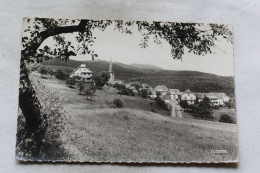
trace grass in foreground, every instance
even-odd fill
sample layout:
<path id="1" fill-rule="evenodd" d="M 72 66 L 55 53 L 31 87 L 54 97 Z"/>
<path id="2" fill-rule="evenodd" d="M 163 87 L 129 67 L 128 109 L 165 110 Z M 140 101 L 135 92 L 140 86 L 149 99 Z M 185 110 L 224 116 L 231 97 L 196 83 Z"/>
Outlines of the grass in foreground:
<path id="1" fill-rule="evenodd" d="M 230 124 L 190 119 L 186 118 L 180 119 L 172 118 L 153 113 L 146 106 L 150 104 L 144 105 L 145 101 L 129 97 L 122 97 L 127 104 L 126 108 L 120 109 L 114 109 L 108 108 L 103 100 L 115 97 L 115 95 L 106 92 L 102 90 L 98 91 L 94 101 L 86 100 L 86 98 L 77 94 L 77 90 L 66 87 L 64 82 L 54 79 L 50 80 L 43 79 L 46 86 L 57 94 L 67 98 L 63 105 L 64 109 L 72 119 L 67 122 L 68 128 L 60 134 L 64 149 L 69 152 L 70 160 L 91 161 L 99 162 L 103 161 L 126 162 L 130 161 L 141 162 L 145 162 L 149 161 L 153 162 L 182 161 L 189 162 L 193 161 L 200 162 L 214 162 L 233 161 L 237 160 L 237 138 L 236 125 Z M 211 150 L 227 150 L 227 153 L 221 154 L 211 153 Z M 136 107 L 135 110 L 130 108 Z"/>

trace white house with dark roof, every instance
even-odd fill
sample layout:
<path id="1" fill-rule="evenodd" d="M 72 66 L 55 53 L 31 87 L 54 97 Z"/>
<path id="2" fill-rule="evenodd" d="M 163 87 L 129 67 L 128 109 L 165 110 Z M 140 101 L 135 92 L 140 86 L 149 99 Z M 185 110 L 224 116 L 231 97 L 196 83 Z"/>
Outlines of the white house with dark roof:
<path id="1" fill-rule="evenodd" d="M 161 93 L 161 97 L 162 96 L 166 95 L 169 89 L 164 85 L 157 85 L 154 89 L 155 94 L 156 92 L 160 92 Z"/>
<path id="2" fill-rule="evenodd" d="M 90 81 L 92 81 L 92 73 L 93 75 L 92 71 L 91 71 L 87 68 L 85 64 L 81 64 L 80 66 L 73 70 L 73 72 L 68 76 L 72 78 L 75 77 L 79 77 L 80 79 L 81 80 L 85 82 Z"/>
<path id="3" fill-rule="evenodd" d="M 230 98 L 224 93 L 204 93 L 205 97 L 210 98 L 208 99 L 213 101 L 216 106 L 223 106 L 225 103 L 229 102 Z M 216 102 L 218 102 L 218 105 L 216 105 L 215 101 Z"/>
<path id="4" fill-rule="evenodd" d="M 181 92 L 180 93 L 179 89 L 169 89 L 168 91 L 170 95 L 170 99 L 172 100 L 176 100 L 179 101 L 180 100 Z"/>
<path id="5" fill-rule="evenodd" d="M 195 103 L 196 99 L 195 93 L 194 95 L 188 88 L 181 96 L 181 100 L 186 102 L 188 105 L 191 105 Z"/>

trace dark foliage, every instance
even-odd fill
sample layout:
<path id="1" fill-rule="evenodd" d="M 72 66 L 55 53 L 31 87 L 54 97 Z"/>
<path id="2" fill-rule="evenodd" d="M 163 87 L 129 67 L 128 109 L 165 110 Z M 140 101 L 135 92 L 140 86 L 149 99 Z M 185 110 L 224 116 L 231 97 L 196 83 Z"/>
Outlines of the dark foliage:
<path id="1" fill-rule="evenodd" d="M 219 122 L 230 123 L 234 123 L 234 121 L 232 117 L 226 114 L 222 114 L 219 119 Z"/>
<path id="2" fill-rule="evenodd" d="M 124 89 L 120 89 L 120 92 L 119 90 L 118 94 L 123 95 L 134 96 L 135 95 L 133 91 L 134 90 L 128 89 L 130 88 L 126 88 Z"/>
<path id="3" fill-rule="evenodd" d="M 108 72 L 100 72 L 100 73 L 92 79 L 95 81 L 95 85 L 98 87 L 103 87 L 108 81 L 110 77 Z"/>
<path id="4" fill-rule="evenodd" d="M 79 84 L 80 88 L 81 86 L 82 91 L 80 91 L 80 95 L 81 94 L 87 97 L 87 99 L 91 98 L 91 100 L 94 100 L 94 98 L 96 90 L 96 86 L 93 85 Z"/>
<path id="5" fill-rule="evenodd" d="M 127 87 L 123 84 L 119 84 L 117 83 L 112 86 L 117 89 L 118 90 L 119 90 L 118 94 L 122 95 L 126 95 L 133 96 L 135 95 L 132 89 L 126 88 Z"/>
<path id="6" fill-rule="evenodd" d="M 236 107 L 235 101 L 233 100 L 229 101 L 227 104 L 226 102 L 226 106 L 230 109 L 235 109 Z"/>
<path id="7" fill-rule="evenodd" d="M 193 113 L 192 113 L 194 117 L 208 120 L 213 120 L 214 118 L 212 114 L 213 114 L 213 110 L 208 99 L 206 97 L 204 100 L 200 102 L 196 105 L 191 105 L 189 106 L 192 110 Z"/>
<path id="8" fill-rule="evenodd" d="M 151 112 L 157 113 L 157 111 L 155 109 L 151 108 Z"/>
<path id="9" fill-rule="evenodd" d="M 68 75 L 68 74 L 63 71 L 59 69 L 58 69 L 55 74 L 55 77 L 58 79 L 63 80 L 67 79 Z"/>
<path id="10" fill-rule="evenodd" d="M 148 96 L 148 90 L 146 89 L 141 89 L 140 94 L 143 98 L 147 98 Z"/>
<path id="11" fill-rule="evenodd" d="M 114 88 L 115 88 L 119 90 L 127 89 L 125 88 L 127 87 L 123 84 L 120 84 L 116 83 L 114 84 Z"/>
<path id="12" fill-rule="evenodd" d="M 78 85 L 79 95 L 81 95 L 83 90 L 85 89 L 85 84 L 83 82 L 79 82 Z"/>
<path id="13" fill-rule="evenodd" d="M 42 75 L 46 75 L 47 73 L 47 69 L 43 66 L 39 69 L 39 73 Z"/>
<path id="14" fill-rule="evenodd" d="M 114 99 L 113 101 L 114 105 L 118 108 L 123 108 L 124 107 L 123 103 L 121 99 Z"/>
<path id="15" fill-rule="evenodd" d="M 155 100 L 156 104 L 162 108 L 163 109 L 167 111 L 169 110 L 164 100 L 163 101 L 160 97 L 156 97 Z"/>
<path id="16" fill-rule="evenodd" d="M 74 84 L 75 86 L 76 80 L 73 78 L 69 78 L 66 80 L 66 84 L 70 87 L 72 87 Z"/>

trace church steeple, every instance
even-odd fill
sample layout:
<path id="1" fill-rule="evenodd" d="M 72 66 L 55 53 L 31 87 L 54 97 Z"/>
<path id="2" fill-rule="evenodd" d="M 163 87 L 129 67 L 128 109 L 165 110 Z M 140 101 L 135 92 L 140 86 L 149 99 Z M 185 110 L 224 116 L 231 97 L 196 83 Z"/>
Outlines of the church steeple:
<path id="1" fill-rule="evenodd" d="M 112 69 L 112 59 L 110 59 L 109 69 L 108 70 L 110 77 L 110 78 L 108 82 L 108 83 L 113 84 L 114 84 L 114 80 L 115 76 L 114 78 L 114 73 Z"/>
<path id="2" fill-rule="evenodd" d="M 110 57 L 110 61 L 109 68 L 108 72 L 113 72 L 112 69 L 112 59 Z"/>

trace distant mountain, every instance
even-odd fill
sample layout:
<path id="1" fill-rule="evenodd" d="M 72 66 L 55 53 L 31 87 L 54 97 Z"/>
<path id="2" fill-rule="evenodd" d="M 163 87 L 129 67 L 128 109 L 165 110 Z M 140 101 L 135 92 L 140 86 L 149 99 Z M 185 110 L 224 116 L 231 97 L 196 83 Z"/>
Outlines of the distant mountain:
<path id="1" fill-rule="evenodd" d="M 232 97 L 234 96 L 234 76 L 226 77 L 220 76 L 212 74 L 195 71 L 174 71 L 161 69 L 155 66 L 143 64 L 135 64 L 127 65 L 122 63 L 114 62 L 113 65 L 113 70 L 115 74 L 115 78 L 119 80 L 128 81 L 141 81 L 153 87 L 157 85 L 165 85 L 169 88 L 176 88 L 182 91 L 189 89 L 194 92 L 223 92 Z M 81 61 L 69 60 L 68 62 L 60 61 L 56 59 L 45 61 L 40 63 L 55 69 L 61 69 L 70 73 L 75 68 L 82 64 L 86 64 L 87 68 L 88 68 L 92 71 L 94 75 L 98 74 L 101 71 L 107 71 L 109 66 L 109 61 L 99 60 Z"/>
<path id="2" fill-rule="evenodd" d="M 131 65 L 131 66 L 141 69 L 150 69 L 157 70 L 161 70 L 163 69 L 154 65 L 146 64 L 140 64 L 134 63 L 129 65 Z"/>
<path id="3" fill-rule="evenodd" d="M 61 68 L 65 68 L 67 72 L 72 72 L 75 67 L 76 69 L 79 65 L 84 64 L 86 64 L 87 68 L 92 71 L 94 75 L 97 74 L 102 71 L 108 71 L 109 66 L 109 62 L 108 61 L 100 60 L 79 61 L 73 60 L 69 60 L 68 62 L 62 61 L 60 61 L 56 59 L 50 59 L 52 60 L 45 61 L 40 64 L 51 66 L 53 67 L 54 66 Z M 139 77 L 145 75 L 145 72 L 138 68 L 136 68 L 132 66 L 121 63 L 116 62 L 114 63 L 113 64 L 113 70 L 116 76 L 121 80 L 126 80 L 130 78 Z"/>

